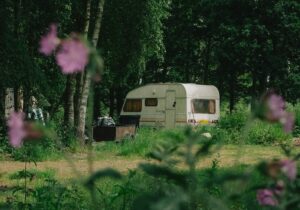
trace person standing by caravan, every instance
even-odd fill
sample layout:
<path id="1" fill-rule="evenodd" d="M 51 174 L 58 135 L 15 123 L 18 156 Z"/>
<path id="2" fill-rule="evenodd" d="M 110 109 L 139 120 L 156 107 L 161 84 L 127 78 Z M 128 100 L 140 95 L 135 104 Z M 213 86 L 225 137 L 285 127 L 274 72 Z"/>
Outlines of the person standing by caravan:
<path id="1" fill-rule="evenodd" d="M 30 105 L 27 116 L 28 119 L 33 121 L 37 121 L 43 124 L 44 125 L 45 125 L 42 109 L 38 107 L 38 104 L 36 98 L 33 96 L 31 96 L 30 99 Z"/>

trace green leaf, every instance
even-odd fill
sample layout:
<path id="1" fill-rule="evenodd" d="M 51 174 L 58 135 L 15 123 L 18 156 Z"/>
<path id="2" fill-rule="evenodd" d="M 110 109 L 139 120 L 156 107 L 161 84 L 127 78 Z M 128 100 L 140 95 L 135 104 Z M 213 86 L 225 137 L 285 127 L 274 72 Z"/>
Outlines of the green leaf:
<path id="1" fill-rule="evenodd" d="M 97 180 L 107 177 L 115 179 L 121 179 L 122 177 L 122 175 L 117 171 L 113 169 L 108 168 L 106 169 L 100 170 L 92 174 L 85 183 L 85 186 L 89 188 L 92 187 Z"/>
<path id="2" fill-rule="evenodd" d="M 146 173 L 152 176 L 157 177 L 161 176 L 173 181 L 182 187 L 187 186 L 187 181 L 185 176 L 181 174 L 177 173 L 166 167 L 160 166 L 153 164 L 140 164 L 139 167 L 140 168 Z"/>

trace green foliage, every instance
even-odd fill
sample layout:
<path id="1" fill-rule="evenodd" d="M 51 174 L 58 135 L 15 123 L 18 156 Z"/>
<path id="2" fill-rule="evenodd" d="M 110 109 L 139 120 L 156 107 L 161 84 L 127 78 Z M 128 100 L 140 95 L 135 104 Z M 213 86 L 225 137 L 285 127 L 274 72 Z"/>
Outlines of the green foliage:
<path id="1" fill-rule="evenodd" d="M 26 178 L 31 180 L 36 179 L 53 179 L 55 174 L 55 171 L 53 170 L 40 171 L 35 169 L 26 170 L 26 172 L 23 168 L 23 170 L 16 172 L 10 175 L 9 176 L 10 179 L 22 179 Z"/>
<path id="2" fill-rule="evenodd" d="M 133 139 L 123 139 L 120 143 L 112 142 L 105 142 L 97 144 L 95 149 L 104 153 L 109 152 L 113 152 L 121 156 L 140 156 L 145 157 L 158 143 L 166 140 L 179 141 L 182 139 L 183 133 L 181 128 L 173 130 L 162 130 L 151 128 L 140 128 L 136 135 Z"/>
<path id="3" fill-rule="evenodd" d="M 39 209 L 47 209 L 51 210 L 66 209 L 72 209 L 76 210 L 87 209 L 89 208 L 88 201 L 88 197 L 85 191 L 77 185 L 71 185 L 67 187 L 57 182 L 56 180 L 51 179 L 46 181 L 42 186 L 38 187 L 31 192 L 32 197 L 34 201 L 31 205 L 30 209 L 38 210 Z M 22 209 L 21 207 L 16 209 Z M 27 205 L 22 204 L 25 206 Z"/>
<path id="4" fill-rule="evenodd" d="M 290 104 L 288 104 L 288 110 L 292 112 L 293 114 L 294 112 L 295 118 L 295 126 L 293 131 L 293 135 L 297 137 L 299 137 L 300 135 L 300 104 L 299 102 L 294 105 Z"/>
<path id="5" fill-rule="evenodd" d="M 226 114 L 228 115 L 221 117 L 219 122 L 218 125 L 221 129 L 225 129 L 232 130 L 241 131 L 242 128 L 246 125 L 248 117 L 247 114 L 248 113 L 242 112 L 237 111 L 230 114 Z"/>
<path id="6" fill-rule="evenodd" d="M 250 116 L 250 111 L 248 105 L 242 100 L 240 100 L 236 105 L 234 110 L 233 110 L 231 114 L 228 109 L 228 104 L 226 103 L 223 104 L 221 112 L 221 117 L 219 121 L 218 126 L 223 129 L 226 129 L 240 131 L 246 124 Z"/>
<path id="7" fill-rule="evenodd" d="M 271 124 L 257 120 L 255 120 L 251 124 L 246 136 L 245 142 L 251 144 L 261 144 L 265 145 L 276 144 L 290 144 L 291 142 L 292 136 L 287 134 L 283 131 L 282 126 L 278 124 Z"/>
<path id="8" fill-rule="evenodd" d="M 25 161 L 32 162 L 41 161 L 49 159 L 57 159 L 61 157 L 59 150 L 55 141 L 52 139 L 48 137 L 44 137 L 38 140 L 25 141 L 22 147 L 18 149 L 15 149 L 11 150 L 11 155 L 14 160 Z"/>

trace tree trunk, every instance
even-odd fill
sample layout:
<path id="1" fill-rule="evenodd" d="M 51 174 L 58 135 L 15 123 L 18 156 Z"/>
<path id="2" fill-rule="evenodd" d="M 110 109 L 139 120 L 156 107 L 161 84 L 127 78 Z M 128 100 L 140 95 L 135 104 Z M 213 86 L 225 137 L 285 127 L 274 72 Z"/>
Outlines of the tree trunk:
<path id="1" fill-rule="evenodd" d="M 236 74 L 233 70 L 230 75 L 229 88 L 230 88 L 229 93 L 229 99 L 230 105 L 229 103 L 230 113 L 232 113 L 233 112 L 235 104 L 236 94 L 235 96 L 236 90 Z"/>
<path id="2" fill-rule="evenodd" d="M 3 87 L 0 87 L 0 127 L 4 127 L 5 123 L 5 116 L 4 118 L 5 114 L 5 92 Z"/>
<path id="3" fill-rule="evenodd" d="M 21 87 L 15 87 L 14 90 L 14 107 L 15 111 L 23 111 L 23 91 Z"/>
<path id="4" fill-rule="evenodd" d="M 74 108 L 73 106 L 74 114 L 74 125 L 77 126 L 78 126 L 80 116 L 79 111 L 80 113 L 80 104 L 83 86 L 83 84 L 84 72 L 80 73 L 79 72 L 76 76 L 76 87 L 73 99 L 75 101 L 73 102 Z M 91 7 L 91 0 L 86 0 L 86 4 L 85 19 L 83 31 L 85 37 L 88 38 L 89 27 L 90 25 Z"/>
<path id="5" fill-rule="evenodd" d="M 69 75 L 67 78 L 67 80 L 65 92 L 65 96 L 64 111 L 64 124 L 67 126 L 74 126 L 74 102 L 73 97 L 75 88 L 74 85 L 75 79 L 74 81 L 75 76 L 73 75 Z"/>
<path id="6" fill-rule="evenodd" d="M 99 98 L 100 100 L 101 95 L 100 91 L 97 89 L 99 88 L 95 89 L 94 94 L 94 101 L 93 114 L 93 118 L 96 119 L 101 115 L 100 110 L 101 106 L 100 108 L 101 105 L 100 102 Z"/>
<path id="7" fill-rule="evenodd" d="M 116 99 L 117 99 L 116 103 L 117 107 L 116 106 L 117 110 L 117 114 L 119 115 L 121 111 L 123 103 L 124 98 L 122 93 L 123 93 L 120 87 L 116 93 Z"/>
<path id="8" fill-rule="evenodd" d="M 90 22 L 91 6 L 91 0 L 87 0 L 86 5 L 85 21 L 84 26 L 84 31 L 83 31 L 85 36 L 88 37 L 88 34 Z"/>
<path id="9" fill-rule="evenodd" d="M 79 114 L 79 119 L 77 129 L 77 133 L 79 140 L 80 138 L 83 143 L 84 141 L 84 133 L 86 122 L 86 117 L 87 103 L 88 97 L 90 90 L 90 86 L 92 77 L 91 72 L 86 72 L 86 75 L 84 79 L 83 86 L 80 103 Z M 92 43 L 94 47 L 97 47 L 101 25 L 102 18 L 104 5 L 105 0 L 99 0 L 97 9 L 95 25 L 93 34 L 92 39 Z"/>
<path id="10" fill-rule="evenodd" d="M 207 44 L 205 52 L 205 65 L 203 75 L 203 84 L 208 84 L 209 67 L 210 59 L 211 41 L 209 38 L 207 41 Z"/>
<path id="11" fill-rule="evenodd" d="M 256 83 L 257 85 L 257 75 L 255 71 L 256 70 L 252 70 L 252 79 L 251 94 L 251 108 L 252 110 L 255 106 L 257 98 L 256 89 L 257 87 Z"/>
<path id="12" fill-rule="evenodd" d="M 110 102 L 109 106 L 110 104 L 110 109 L 109 114 L 112 118 L 113 117 L 115 108 L 114 100 L 115 98 L 115 92 L 113 86 L 110 90 L 110 95 L 109 93 L 110 98 Z"/>
<path id="13" fill-rule="evenodd" d="M 84 73 L 80 73 L 76 75 L 76 87 L 74 97 L 74 125 L 77 126 L 78 126 L 79 118 L 80 117 L 79 115 L 80 103 L 82 91 L 83 85 L 83 81 Z"/>
<path id="14" fill-rule="evenodd" d="M 85 80 L 81 97 L 81 101 L 79 109 L 79 119 L 77 129 L 77 135 L 83 143 L 84 141 L 84 137 L 86 118 L 87 104 L 89 92 L 89 89 L 91 81 L 91 74 L 89 73 L 87 73 Z"/>

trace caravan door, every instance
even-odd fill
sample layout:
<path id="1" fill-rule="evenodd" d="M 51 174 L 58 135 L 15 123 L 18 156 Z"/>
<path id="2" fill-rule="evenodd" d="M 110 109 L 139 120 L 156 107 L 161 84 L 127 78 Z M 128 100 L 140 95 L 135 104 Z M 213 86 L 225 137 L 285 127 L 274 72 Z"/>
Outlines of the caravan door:
<path id="1" fill-rule="evenodd" d="M 173 128 L 175 127 L 176 113 L 176 92 L 173 90 L 167 90 L 166 95 L 166 104 L 165 121 L 165 127 L 168 128 Z"/>

